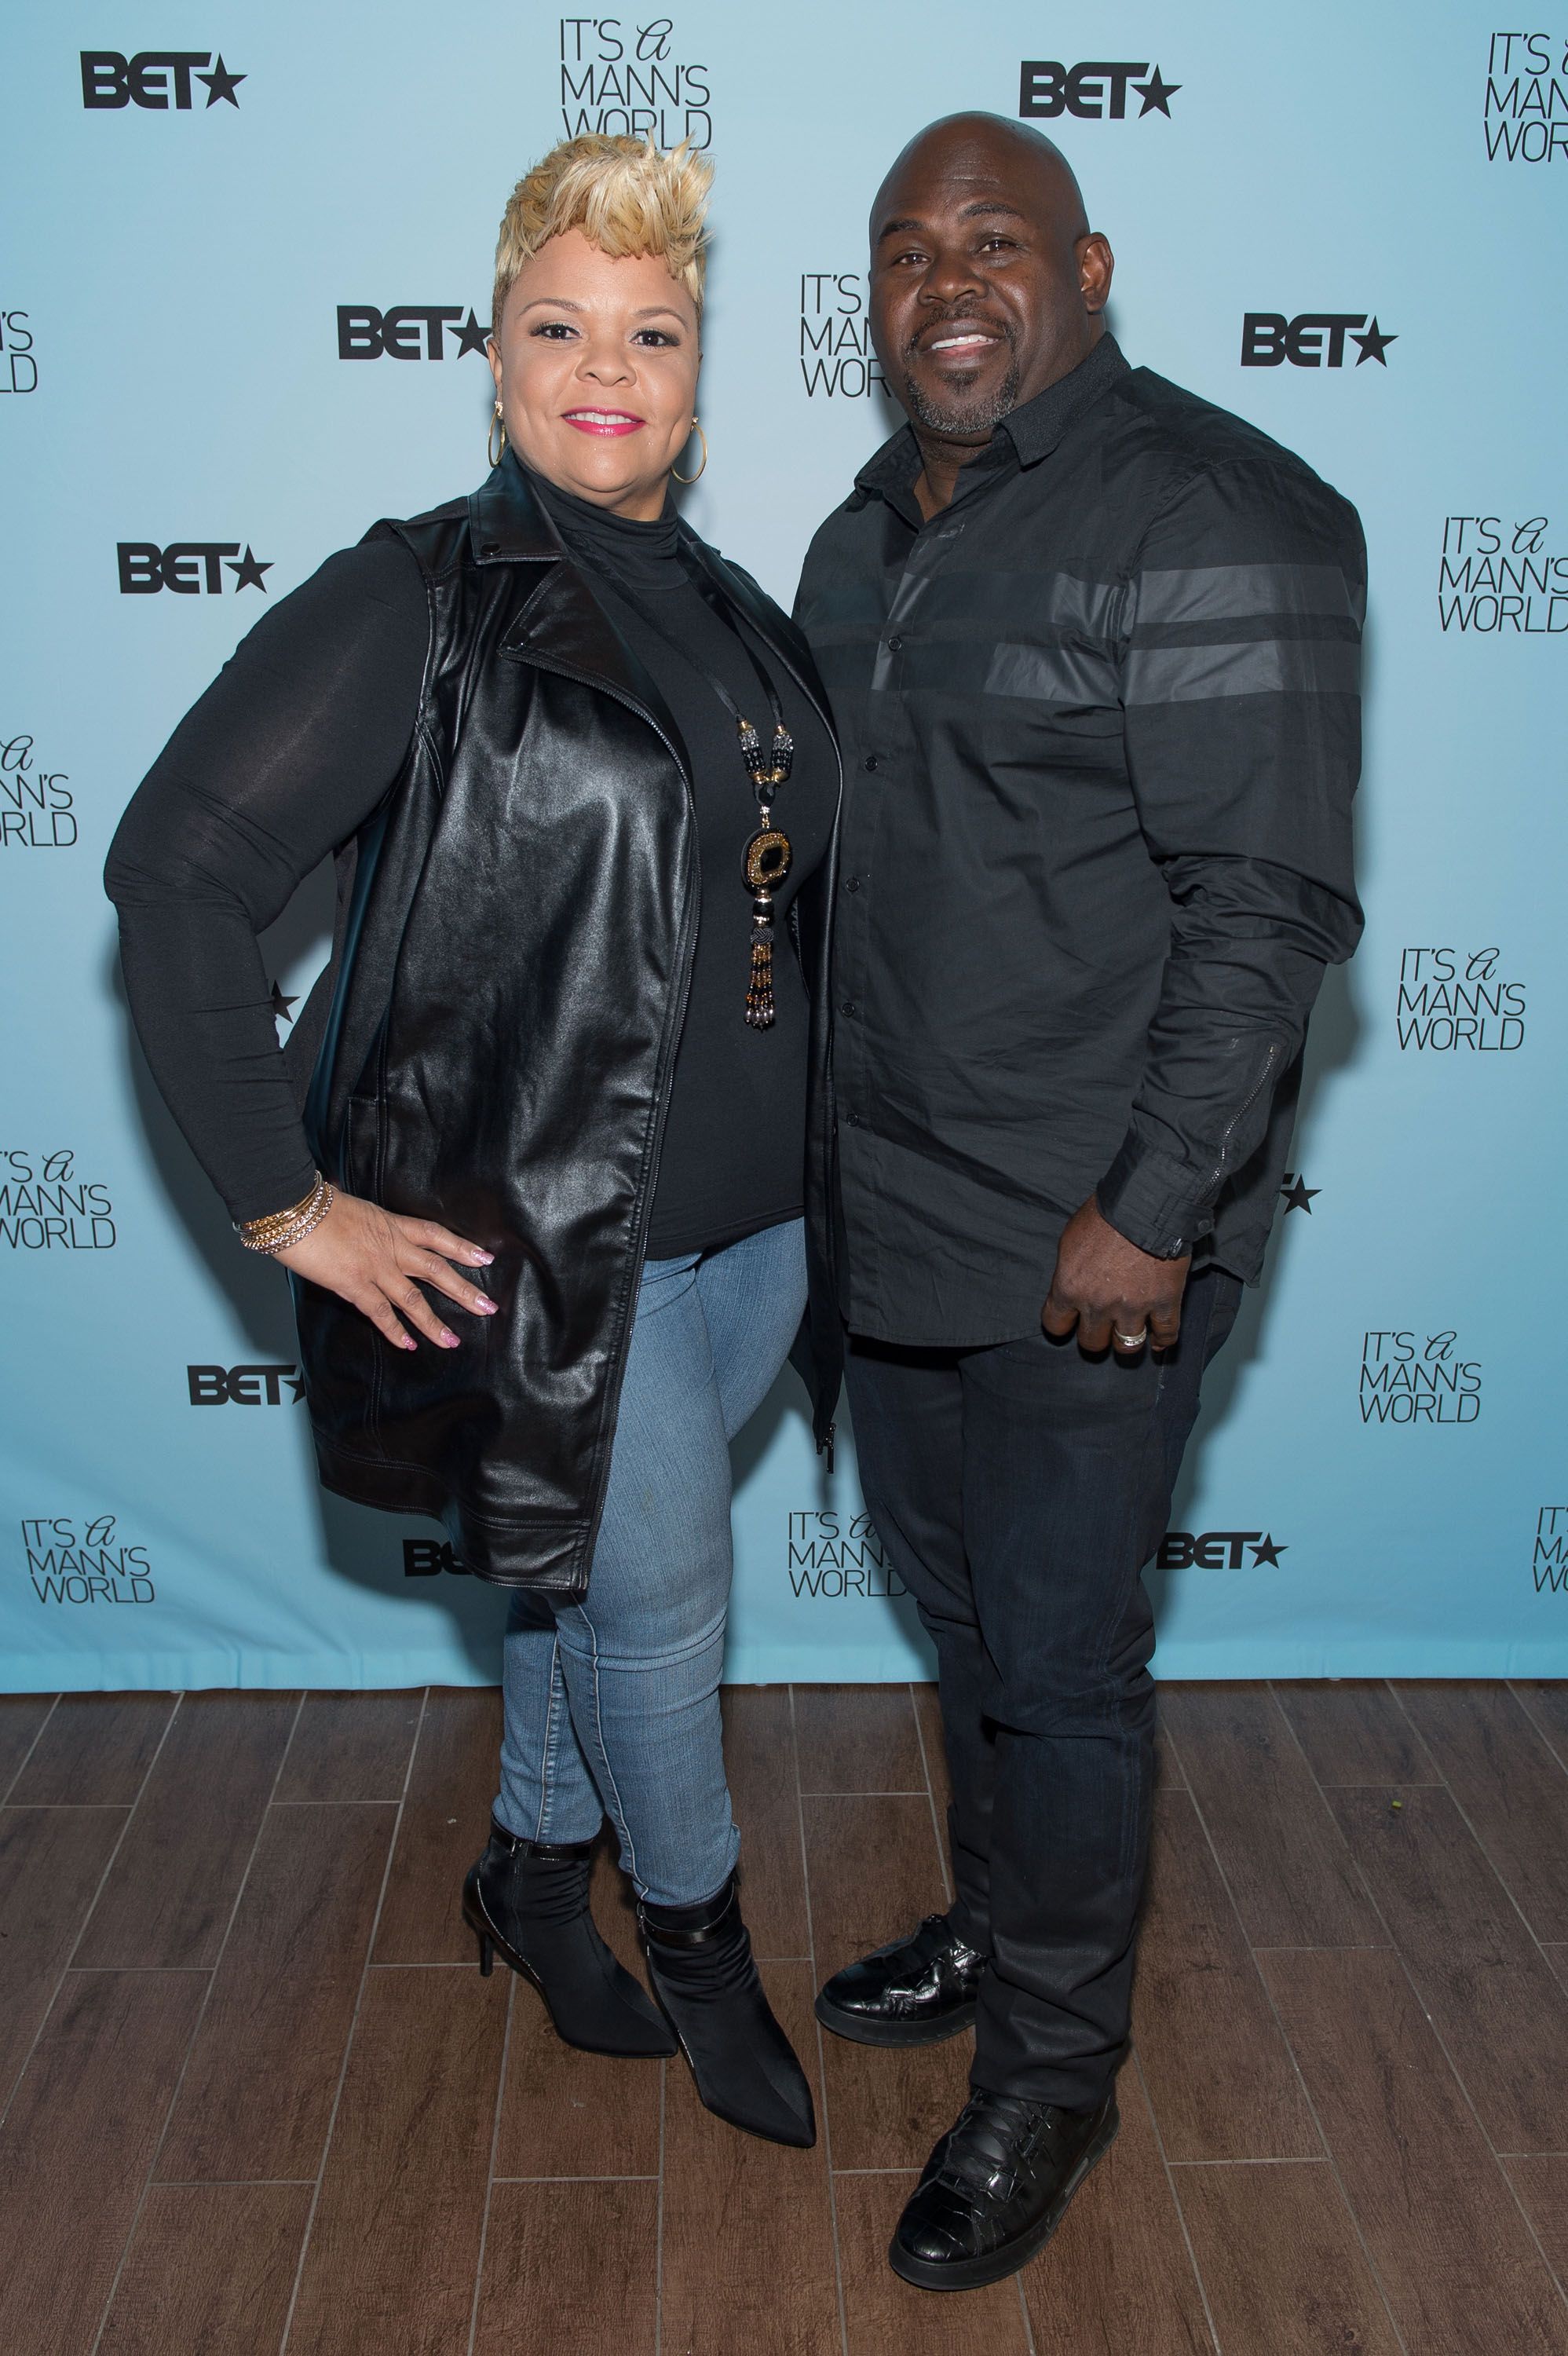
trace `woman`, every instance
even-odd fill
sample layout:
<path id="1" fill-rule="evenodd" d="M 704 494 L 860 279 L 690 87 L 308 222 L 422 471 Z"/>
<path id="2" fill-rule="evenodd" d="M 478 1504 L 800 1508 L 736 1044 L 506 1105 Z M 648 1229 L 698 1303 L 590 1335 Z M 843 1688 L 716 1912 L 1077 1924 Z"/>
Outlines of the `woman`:
<path id="1" fill-rule="evenodd" d="M 478 492 L 341 552 L 254 629 L 163 752 L 123 819 L 108 862 L 133 1013 L 158 1084 L 246 1240 L 290 1269 L 322 1479 L 361 1503 L 441 1515 L 468 1569 L 516 1592 L 504 1650 L 505 1739 L 489 1842 L 463 1892 L 485 1971 L 496 1951 L 539 1987 L 568 2043 L 629 2056 L 685 2051 L 707 2105 L 750 2132 L 799 2146 L 815 2140 L 807 2083 L 763 1994 L 740 1912 L 717 1700 L 731 1565 L 728 1443 L 772 1386 L 812 1294 L 807 1339 L 819 1444 L 829 1436 L 838 1345 L 824 1237 L 825 937 L 840 773 L 805 641 L 775 607 L 673 515 L 667 482 L 695 429 L 708 166 L 625 138 L 583 137 L 559 146 L 517 186 L 502 223 L 494 296 L 492 474 Z M 255 937 L 330 848 L 340 887 L 333 961 L 281 1055 Z M 589 1849 L 607 1813 L 615 1826 L 661 2010 L 609 1954 L 588 1912 Z"/>

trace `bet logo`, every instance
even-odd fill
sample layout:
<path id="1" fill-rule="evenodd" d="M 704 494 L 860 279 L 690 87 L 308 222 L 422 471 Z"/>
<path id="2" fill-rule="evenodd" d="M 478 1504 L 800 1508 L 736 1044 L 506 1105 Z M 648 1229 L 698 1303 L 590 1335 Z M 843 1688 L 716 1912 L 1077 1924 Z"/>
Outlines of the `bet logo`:
<path id="1" fill-rule="evenodd" d="M 384 312 L 373 305 L 339 305 L 336 309 L 338 358 L 343 360 L 368 360 L 384 356 L 403 360 L 440 360 L 448 356 L 443 330 L 454 326 L 457 338 L 451 356 L 485 352 L 489 329 L 479 325 L 471 305 L 464 316 L 463 305 L 404 305 Z"/>
<path id="2" fill-rule="evenodd" d="M 450 1541 L 406 1539 L 402 1543 L 403 1569 L 405 1577 L 426 1577 L 447 1573 L 468 1576 L 467 1567 L 456 1559 Z"/>
<path id="3" fill-rule="evenodd" d="M 1183 86 L 1163 80 L 1159 67 L 1139 62 L 1083 62 L 1069 67 L 1058 61 L 1025 60 L 1020 63 L 1019 116 L 1054 119 L 1065 113 L 1080 120 L 1125 120 L 1129 86 L 1140 96 L 1139 119 L 1154 111 L 1170 118 L 1169 99 Z"/>
<path id="4" fill-rule="evenodd" d="M 123 594 L 149 594 L 166 589 L 183 594 L 218 594 L 223 592 L 222 567 L 226 562 L 234 574 L 233 590 L 251 585 L 267 594 L 263 576 L 273 562 L 256 560 L 248 543 L 241 555 L 240 543 L 176 543 L 161 549 L 156 543 L 117 543 L 120 593 Z"/>
<path id="5" fill-rule="evenodd" d="M 283 1386 L 288 1384 L 292 1404 L 303 1400 L 305 1385 L 293 1365 L 244 1365 L 227 1369 L 217 1365 L 191 1365 L 187 1366 L 188 1397 L 192 1407 L 233 1403 L 251 1407 L 263 1405 L 275 1406 L 284 1403 Z"/>
<path id="6" fill-rule="evenodd" d="M 214 61 L 211 51 L 144 51 L 131 57 L 107 50 L 80 52 L 80 70 L 84 108 L 91 110 L 118 110 L 133 104 L 147 111 L 192 110 L 192 77 L 207 86 L 206 109 L 223 100 L 238 110 L 237 88 L 248 76 L 229 71 L 220 55 Z"/>
<path id="7" fill-rule="evenodd" d="M 1243 1547 L 1251 1547 L 1253 1569 L 1266 1565 L 1279 1569 L 1279 1558 L 1288 1547 L 1267 1534 L 1252 1531 L 1219 1531 L 1198 1534 L 1168 1530 L 1160 1545 L 1156 1561 L 1161 1569 L 1243 1569 Z"/>
<path id="8" fill-rule="evenodd" d="M 1288 319 L 1282 314 L 1251 313 L 1244 315 L 1241 355 L 1243 367 L 1277 367 L 1287 361 L 1296 368 L 1342 368 L 1347 337 L 1359 347 L 1356 368 L 1371 359 L 1387 369 L 1386 348 L 1398 337 L 1381 332 L 1376 316 L 1360 314 L 1303 314 Z"/>

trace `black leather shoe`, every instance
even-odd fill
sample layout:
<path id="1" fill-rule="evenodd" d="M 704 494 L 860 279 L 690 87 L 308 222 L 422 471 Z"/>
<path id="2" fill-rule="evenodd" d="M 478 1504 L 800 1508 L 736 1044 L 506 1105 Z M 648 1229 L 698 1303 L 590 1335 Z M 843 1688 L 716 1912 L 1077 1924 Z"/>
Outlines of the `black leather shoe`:
<path id="1" fill-rule="evenodd" d="M 1092 2114 L 1076 2113 L 1019 2097 L 976 2092 L 935 2148 L 901 2218 L 888 2254 L 894 2272 L 918 2287 L 937 2291 L 974 2289 L 1018 2272 L 1048 2242 L 1084 2179 L 1115 2137 L 1120 2123 L 1113 2091 Z"/>
<path id="2" fill-rule="evenodd" d="M 654 1991 L 674 2026 L 705 2106 L 730 2124 L 762 2138 L 801 2148 L 815 2145 L 816 2128 L 811 2091 L 788 2038 L 771 2009 L 755 1966 L 732 1876 L 710 1900 L 689 1907 L 639 1906 Z"/>
<path id="3" fill-rule="evenodd" d="M 539 1991 L 562 2041 L 586 2051 L 626 2058 L 671 2056 L 677 2049 L 665 2021 L 639 1983 L 614 1957 L 597 1931 L 589 1908 L 592 1844 L 539 1844 L 516 1836 L 492 1817 L 488 1847 L 466 1877 L 463 1895 L 463 1915 L 478 1938 L 480 1971 L 488 1976 L 496 1953 Z"/>
<path id="4" fill-rule="evenodd" d="M 984 1957 L 955 1935 L 945 1914 L 926 1917 L 912 1935 L 890 1943 L 844 1968 L 827 1982 L 816 1999 L 816 2016 L 825 2026 L 847 2040 L 881 2046 L 917 2047 L 948 2039 L 973 2024 Z"/>

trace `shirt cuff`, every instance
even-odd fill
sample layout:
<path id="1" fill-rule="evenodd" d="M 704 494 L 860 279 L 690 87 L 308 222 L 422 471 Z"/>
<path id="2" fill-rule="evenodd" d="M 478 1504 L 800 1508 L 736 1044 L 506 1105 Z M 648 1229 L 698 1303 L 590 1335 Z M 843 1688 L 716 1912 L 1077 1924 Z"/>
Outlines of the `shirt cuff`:
<path id="1" fill-rule="evenodd" d="M 1103 1217 L 1128 1240 L 1151 1256 L 1172 1259 L 1184 1257 L 1212 1226 L 1211 1201 L 1206 1201 L 1190 1166 L 1155 1151 L 1130 1135 L 1095 1190 L 1095 1201 Z"/>
<path id="2" fill-rule="evenodd" d="M 295 1166 L 292 1172 L 276 1178 L 264 1177 L 258 1183 L 253 1182 L 236 1194 L 224 1195 L 231 1221 L 240 1226 L 251 1219 L 273 1215 L 282 1209 L 295 1205 L 312 1194 L 318 1173 L 313 1160 Z"/>

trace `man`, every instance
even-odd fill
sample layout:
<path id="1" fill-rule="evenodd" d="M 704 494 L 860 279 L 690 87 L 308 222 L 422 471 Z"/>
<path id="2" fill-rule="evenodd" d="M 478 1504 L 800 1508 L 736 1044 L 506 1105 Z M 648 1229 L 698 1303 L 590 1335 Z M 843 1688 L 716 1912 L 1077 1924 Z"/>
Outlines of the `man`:
<path id="1" fill-rule="evenodd" d="M 897 158 L 872 210 L 871 330 L 883 369 L 910 418 L 813 541 L 796 608 L 831 693 L 849 776 L 837 921 L 835 1058 L 843 1307 L 851 1338 L 849 1392 L 868 1505 L 934 1643 L 952 1783 L 953 1909 L 834 1976 L 817 2000 L 827 2027 L 871 2044 L 923 2044 L 976 2023 L 972 2095 L 902 2212 L 890 2255 L 901 2276 L 931 2289 L 976 2287 L 1014 2271 L 1042 2244 L 1117 2127 L 1113 2079 L 1125 2048 L 1153 1762 L 1152 1619 L 1140 1575 L 1161 1534 L 1204 1369 L 1259 1269 L 1286 1155 L 1306 1024 L 1326 966 L 1349 956 L 1360 929 L 1350 862 L 1365 553 L 1355 512 L 1298 459 L 1242 422 L 1124 359 L 1103 323 L 1114 262 L 1059 151 L 1022 124 L 970 113 L 932 125 Z"/>

